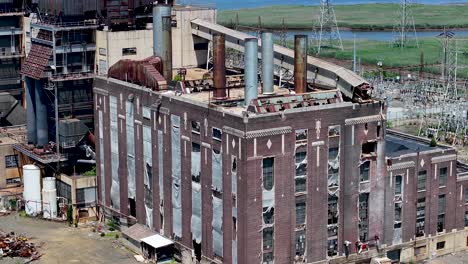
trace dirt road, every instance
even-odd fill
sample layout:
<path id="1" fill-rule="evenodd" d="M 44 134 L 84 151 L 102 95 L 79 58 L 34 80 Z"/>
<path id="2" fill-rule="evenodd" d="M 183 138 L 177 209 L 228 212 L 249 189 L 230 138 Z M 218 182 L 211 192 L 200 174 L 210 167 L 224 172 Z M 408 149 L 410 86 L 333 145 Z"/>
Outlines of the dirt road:
<path id="1" fill-rule="evenodd" d="M 107 263 L 118 264 L 128 264 L 137 263 L 132 254 L 118 243 L 116 243 L 114 238 L 101 238 L 98 233 L 93 233 L 89 228 L 77 228 L 69 227 L 65 224 L 36 219 L 21 217 L 16 214 L 0 217 L 0 230 L 7 232 L 13 231 L 17 233 L 21 233 L 32 239 L 29 241 L 37 244 L 39 252 L 44 254 L 41 259 L 32 263 L 47 264 L 79 263 L 90 264 L 103 264 Z M 10 259 L 6 258 L 0 260 L 0 263 L 14 264 L 23 262 L 16 259 Z"/>

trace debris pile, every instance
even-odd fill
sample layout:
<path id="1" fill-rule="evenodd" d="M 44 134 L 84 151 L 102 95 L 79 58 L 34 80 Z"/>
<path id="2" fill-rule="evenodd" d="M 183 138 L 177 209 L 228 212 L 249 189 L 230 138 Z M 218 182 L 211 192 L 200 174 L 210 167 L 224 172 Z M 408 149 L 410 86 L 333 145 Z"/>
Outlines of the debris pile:
<path id="1" fill-rule="evenodd" d="M 34 243 L 27 243 L 28 239 L 24 236 L 20 235 L 17 235 L 13 232 L 7 234 L 0 232 L 0 257 L 12 257 L 30 258 L 31 261 L 39 259 L 40 255 L 35 246 Z"/>

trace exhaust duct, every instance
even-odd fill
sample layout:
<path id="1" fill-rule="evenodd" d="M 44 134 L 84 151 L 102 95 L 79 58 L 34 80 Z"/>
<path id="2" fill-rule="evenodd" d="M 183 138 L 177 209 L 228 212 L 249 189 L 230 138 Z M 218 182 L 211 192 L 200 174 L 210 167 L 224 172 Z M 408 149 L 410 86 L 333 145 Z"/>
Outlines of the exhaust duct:
<path id="1" fill-rule="evenodd" d="M 261 54 L 262 58 L 262 76 L 263 90 L 263 94 L 268 95 L 274 94 L 274 84 L 273 80 L 274 76 L 274 63 L 273 58 L 274 60 L 273 39 L 273 34 L 270 32 L 263 32 L 261 36 L 261 40 L 262 50 Z"/>
<path id="2" fill-rule="evenodd" d="M 250 101 L 258 98 L 258 38 L 246 38 L 244 41 L 244 45 L 245 51 L 244 55 L 245 75 L 245 104 L 246 106 L 250 105 Z"/>
<path id="3" fill-rule="evenodd" d="M 307 57 L 308 43 L 308 39 L 306 35 L 295 35 L 294 58 L 294 83 L 296 95 L 297 94 L 307 93 Z"/>
<path id="4" fill-rule="evenodd" d="M 213 35 L 213 73 L 214 95 L 214 99 L 218 100 L 227 99 L 226 86 L 226 77 L 225 54 L 225 35 L 217 33 Z"/>

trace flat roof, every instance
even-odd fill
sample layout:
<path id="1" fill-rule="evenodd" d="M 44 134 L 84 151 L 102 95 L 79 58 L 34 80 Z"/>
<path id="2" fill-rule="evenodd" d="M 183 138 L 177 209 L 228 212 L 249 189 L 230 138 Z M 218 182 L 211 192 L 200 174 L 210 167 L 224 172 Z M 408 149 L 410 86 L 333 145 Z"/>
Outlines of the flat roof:
<path id="1" fill-rule="evenodd" d="M 141 239 L 141 243 L 145 243 L 156 249 L 168 246 L 174 244 L 174 242 L 173 241 L 158 234 L 155 234 L 155 235 Z"/>
<path id="2" fill-rule="evenodd" d="M 387 157 L 396 157 L 407 154 L 420 152 L 434 150 L 440 150 L 440 151 L 449 149 L 449 147 L 438 145 L 435 147 L 430 147 L 430 143 L 425 139 L 414 136 L 407 134 L 400 133 L 393 131 L 389 131 L 385 138 L 385 153 Z"/>

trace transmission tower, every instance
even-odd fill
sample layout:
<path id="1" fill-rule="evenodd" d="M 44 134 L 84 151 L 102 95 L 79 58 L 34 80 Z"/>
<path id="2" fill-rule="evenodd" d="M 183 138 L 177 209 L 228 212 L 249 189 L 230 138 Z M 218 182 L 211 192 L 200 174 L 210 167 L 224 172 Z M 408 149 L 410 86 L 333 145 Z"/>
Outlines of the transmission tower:
<path id="1" fill-rule="evenodd" d="M 419 48 L 419 44 L 416 32 L 414 18 L 412 12 L 412 8 L 413 0 L 400 0 L 399 9 L 397 13 L 397 20 L 393 32 L 394 36 L 393 41 L 393 45 L 403 48 L 410 45 L 415 46 Z"/>
<path id="2" fill-rule="evenodd" d="M 326 47 L 337 48 L 343 50 L 343 46 L 337 22 L 336 16 L 332 2 L 332 0 L 320 0 L 320 13 L 318 31 L 319 29 L 318 36 L 317 53 L 320 53 L 322 47 Z M 329 42 L 326 44 L 324 43 Z"/>

